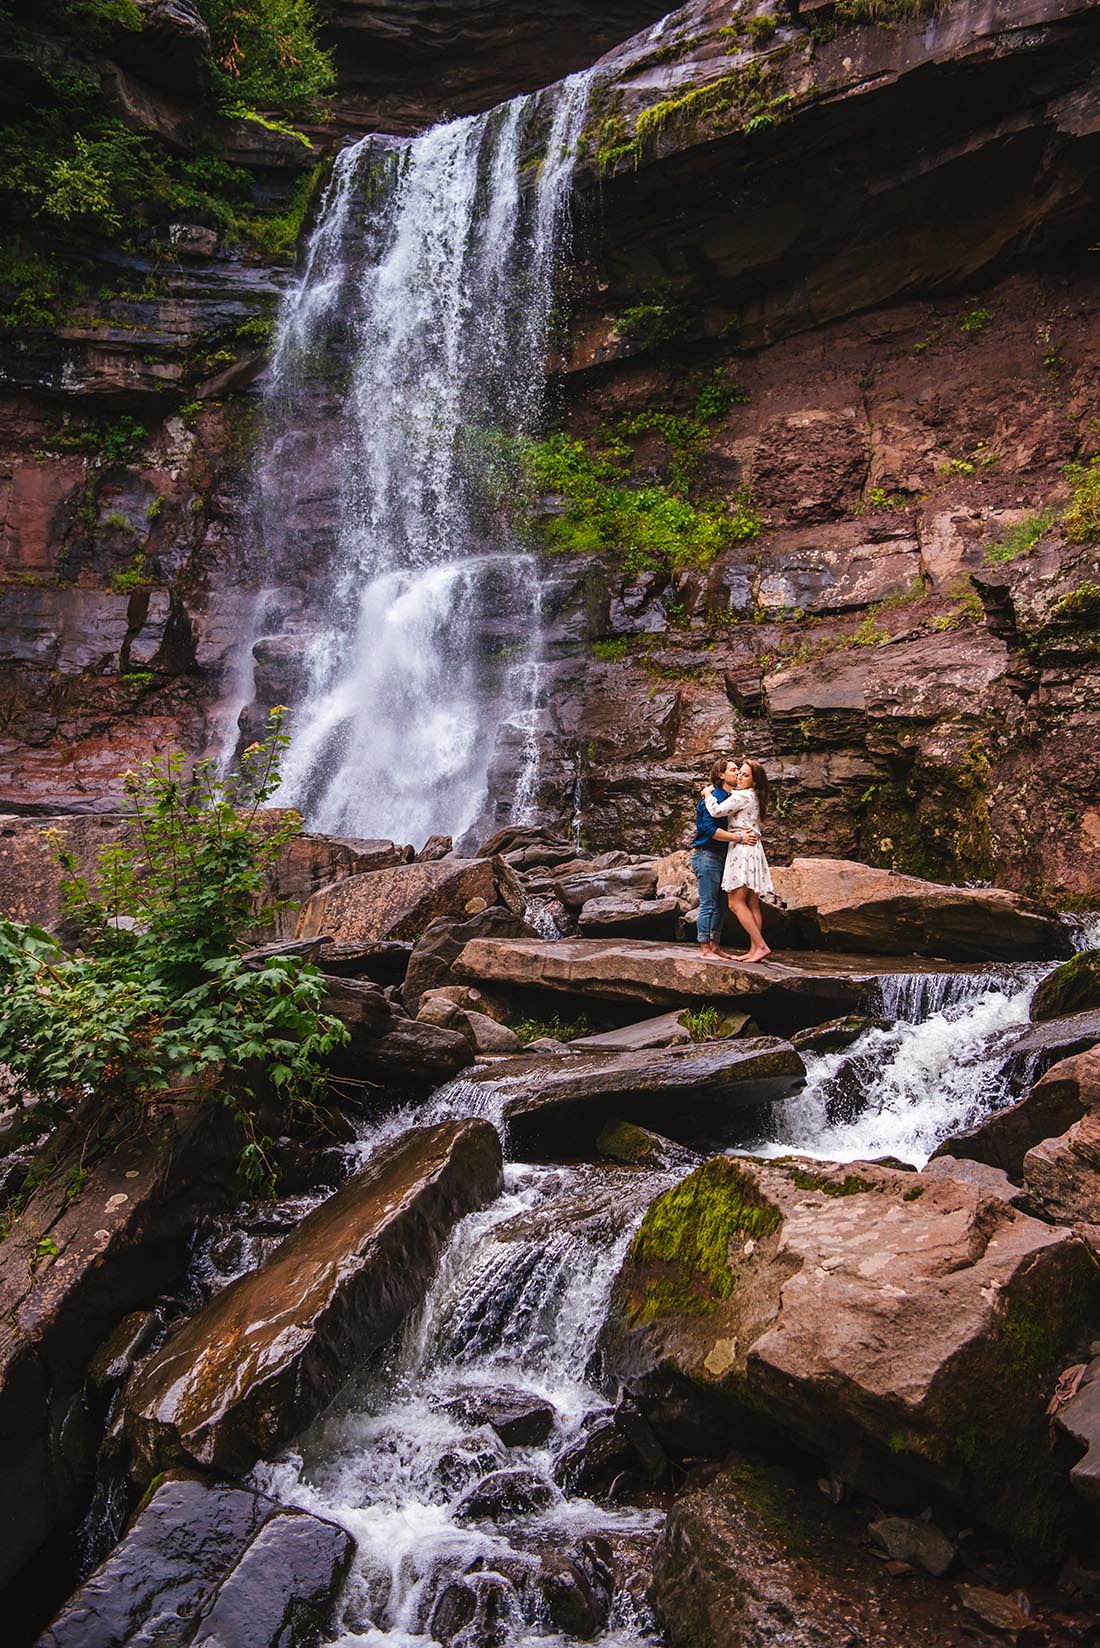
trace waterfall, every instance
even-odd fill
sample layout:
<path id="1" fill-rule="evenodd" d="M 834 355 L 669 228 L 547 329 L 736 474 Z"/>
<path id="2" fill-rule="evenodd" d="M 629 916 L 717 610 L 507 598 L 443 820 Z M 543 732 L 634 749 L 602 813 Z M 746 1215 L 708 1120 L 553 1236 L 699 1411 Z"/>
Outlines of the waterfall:
<path id="1" fill-rule="evenodd" d="M 517 482 L 517 438 L 539 429 L 556 271 L 564 247 L 574 153 L 587 108 L 590 73 L 480 115 L 437 126 L 405 144 L 367 137 L 339 154 L 299 278 L 282 304 L 266 393 L 269 431 L 259 470 L 265 555 L 283 574 L 260 615 L 252 643 L 275 644 L 296 712 L 278 803 L 300 807 L 312 826 L 329 832 L 411 839 L 438 831 L 460 836 L 484 809 L 494 756 L 506 767 L 510 816 L 529 820 L 534 805 L 541 593 L 537 568 L 509 517 Z"/>

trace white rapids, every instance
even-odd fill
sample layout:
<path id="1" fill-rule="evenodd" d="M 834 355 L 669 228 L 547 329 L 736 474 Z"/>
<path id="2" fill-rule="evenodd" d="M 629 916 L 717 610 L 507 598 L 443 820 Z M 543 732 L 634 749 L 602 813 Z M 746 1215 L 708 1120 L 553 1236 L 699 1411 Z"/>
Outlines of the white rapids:
<path id="1" fill-rule="evenodd" d="M 626 1208 L 606 1186 L 607 1170 L 510 1166 L 503 1194 L 491 1208 L 466 1218 L 456 1230 L 424 1308 L 411 1322 L 391 1363 L 370 1375 L 342 1404 L 308 1431 L 293 1454 L 253 1472 L 254 1484 L 284 1501 L 339 1521 L 359 1545 L 335 1640 L 343 1648 L 424 1648 L 432 1641 L 431 1618 L 448 1586 L 474 1572 L 478 1587 L 489 1587 L 510 1648 L 555 1648 L 568 1642 L 545 1620 L 534 1581 L 541 1555 L 597 1533 L 618 1548 L 655 1537 L 662 1517 L 655 1511 L 603 1505 L 557 1492 L 547 1508 L 480 1521 L 462 1521 L 457 1514 L 464 1492 L 489 1471 L 520 1466 L 550 1480 L 554 1457 L 582 1432 L 586 1417 L 607 1401 L 588 1381 L 587 1372 L 609 1290 L 646 1196 Z M 477 1386 L 516 1389 L 546 1399 L 556 1411 L 555 1430 L 542 1446 L 506 1447 L 489 1426 L 479 1426 L 448 1411 L 458 1392 Z M 607 1632 L 594 1640 L 608 1648 L 628 1648 L 653 1641 L 645 1602 L 626 1586 L 616 1595 Z M 585 1204 L 574 1224 L 560 1217 L 571 1201 Z M 670 1180 L 654 1175 L 647 1194 L 657 1194 Z"/>

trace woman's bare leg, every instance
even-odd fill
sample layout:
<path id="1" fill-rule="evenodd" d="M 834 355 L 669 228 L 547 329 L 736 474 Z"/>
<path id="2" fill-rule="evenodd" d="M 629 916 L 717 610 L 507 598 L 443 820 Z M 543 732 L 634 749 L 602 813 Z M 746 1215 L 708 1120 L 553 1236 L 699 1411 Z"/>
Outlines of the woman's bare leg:
<path id="1" fill-rule="evenodd" d="M 730 891 L 728 896 L 730 911 L 748 936 L 749 948 L 747 952 L 734 958 L 741 961 L 760 959 L 756 953 L 763 943 L 761 930 L 754 917 L 748 898 L 748 889 L 743 885 Z"/>
<path id="2" fill-rule="evenodd" d="M 754 959 L 761 959 L 771 953 L 771 948 L 763 937 L 763 917 L 760 897 L 755 891 L 750 889 L 747 893 L 748 903 L 760 933 L 759 953 Z"/>

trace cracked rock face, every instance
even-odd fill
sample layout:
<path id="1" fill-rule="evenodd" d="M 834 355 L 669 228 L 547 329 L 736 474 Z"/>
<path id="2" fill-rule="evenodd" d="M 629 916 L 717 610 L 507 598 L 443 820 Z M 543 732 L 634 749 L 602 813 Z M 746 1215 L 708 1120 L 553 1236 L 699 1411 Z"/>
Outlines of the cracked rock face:
<path id="1" fill-rule="evenodd" d="M 683 1438 L 685 1423 L 767 1428 L 826 1460 L 841 1478 L 886 1501 L 927 1492 L 967 1508 L 1023 1551 L 1053 1555 L 1063 1549 L 1074 1519 L 1064 1466 L 1052 1457 L 1044 1411 L 1050 1383 L 1071 1355 L 1096 1300 L 1095 1264 L 1082 1237 L 1027 1217 L 974 1184 L 854 1163 L 843 1167 L 796 1158 L 774 1163 L 724 1157 L 709 1162 L 650 1207 L 616 1282 L 603 1341 L 608 1372 L 630 1384 L 658 1428 Z M 1021 1502 L 1018 1471 L 1025 1470 L 1035 1491 Z"/>

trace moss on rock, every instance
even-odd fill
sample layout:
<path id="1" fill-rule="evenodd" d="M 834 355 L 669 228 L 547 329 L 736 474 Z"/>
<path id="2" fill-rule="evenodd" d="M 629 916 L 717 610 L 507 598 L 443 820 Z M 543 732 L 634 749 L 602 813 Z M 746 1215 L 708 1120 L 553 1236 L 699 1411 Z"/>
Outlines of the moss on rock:
<path id="1" fill-rule="evenodd" d="M 729 1299 L 734 1284 L 729 1259 L 730 1244 L 737 1236 L 760 1240 L 776 1232 L 782 1221 L 780 1212 L 732 1158 L 720 1157 L 701 1167 L 651 1206 L 634 1240 L 630 1256 L 636 1264 L 657 1267 L 659 1273 L 647 1279 L 635 1316 L 636 1325 L 644 1325 L 666 1311 L 703 1313 L 714 1309 L 717 1301 Z"/>
<path id="2" fill-rule="evenodd" d="M 1100 1007 L 1100 950 L 1089 950 L 1078 954 L 1060 966 L 1040 983 L 1032 1002 L 1031 1017 L 1034 1022 L 1040 1022 Z"/>

